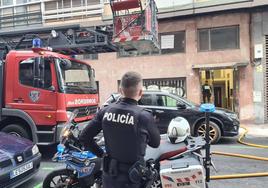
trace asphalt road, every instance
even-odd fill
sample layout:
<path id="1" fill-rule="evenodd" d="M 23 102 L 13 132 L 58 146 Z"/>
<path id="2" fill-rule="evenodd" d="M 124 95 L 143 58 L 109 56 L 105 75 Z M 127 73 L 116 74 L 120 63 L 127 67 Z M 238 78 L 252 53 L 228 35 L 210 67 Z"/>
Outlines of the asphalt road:
<path id="1" fill-rule="evenodd" d="M 212 175 L 221 175 L 230 174 L 245 173 L 264 172 L 268 172 L 268 161 L 260 161 L 244 159 L 231 157 L 219 156 L 213 155 L 212 158 L 215 164 L 218 171 L 217 173 L 212 169 Z M 55 152 L 55 147 L 41 147 L 40 150 L 43 156 L 43 157 L 39 173 L 32 179 L 20 186 L 20 188 L 38 188 L 42 187 L 42 182 L 46 175 L 54 169 L 61 168 L 63 164 L 60 164 L 51 162 L 51 158 Z M 237 143 L 236 140 L 238 138 L 226 138 L 221 140 L 219 144 L 212 146 L 212 151 L 217 151 L 235 153 L 251 155 L 255 155 L 268 158 L 268 149 L 262 149 L 245 146 Z M 242 179 L 220 180 L 214 180 L 209 183 L 209 188 L 262 188 L 267 187 L 268 183 L 268 177 L 260 177 L 258 178 L 246 178 Z M 260 144 L 268 144 L 268 137 L 255 137 L 251 136 L 247 138 L 248 141 Z"/>

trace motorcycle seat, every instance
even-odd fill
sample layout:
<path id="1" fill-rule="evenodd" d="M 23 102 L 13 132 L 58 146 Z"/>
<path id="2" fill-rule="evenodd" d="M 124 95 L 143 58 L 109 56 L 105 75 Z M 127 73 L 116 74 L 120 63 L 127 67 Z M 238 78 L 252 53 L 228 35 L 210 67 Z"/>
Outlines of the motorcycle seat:
<path id="1" fill-rule="evenodd" d="M 157 148 L 153 148 L 149 146 L 147 146 L 145 157 L 144 157 L 146 161 L 150 159 L 152 159 L 156 161 L 160 161 L 165 160 L 182 153 L 186 151 L 187 149 L 187 144 L 184 142 L 173 144 L 169 142 L 166 133 L 165 135 L 161 135 L 161 139 L 160 146 Z"/>

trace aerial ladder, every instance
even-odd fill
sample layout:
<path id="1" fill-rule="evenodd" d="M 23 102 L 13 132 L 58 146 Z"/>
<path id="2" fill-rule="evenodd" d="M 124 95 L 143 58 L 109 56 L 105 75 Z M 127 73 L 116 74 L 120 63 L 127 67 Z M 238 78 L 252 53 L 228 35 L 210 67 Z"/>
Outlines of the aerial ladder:
<path id="1" fill-rule="evenodd" d="M 132 51 L 137 51 L 138 53 L 159 52 L 158 31 L 157 12 L 157 8 L 154 0 L 111 0 L 110 3 L 113 16 L 113 37 L 112 41 L 119 49 L 127 52 Z"/>
<path id="2" fill-rule="evenodd" d="M 113 19 L 113 25 L 98 26 L 92 27 L 83 27 L 78 24 L 76 25 L 71 25 L 52 27 L 45 27 L 35 28 L 30 30 L 26 29 L 13 32 L 0 32 L 0 51 L 8 51 L 11 49 L 19 50 L 20 49 L 31 49 L 32 45 L 32 36 L 35 35 L 42 39 L 43 46 L 49 46 L 55 52 L 67 55 L 89 54 L 93 54 L 109 52 L 134 52 L 140 54 L 145 54 L 159 52 L 158 30 L 157 13 L 156 3 L 152 0 L 111 0 L 110 3 Z"/>

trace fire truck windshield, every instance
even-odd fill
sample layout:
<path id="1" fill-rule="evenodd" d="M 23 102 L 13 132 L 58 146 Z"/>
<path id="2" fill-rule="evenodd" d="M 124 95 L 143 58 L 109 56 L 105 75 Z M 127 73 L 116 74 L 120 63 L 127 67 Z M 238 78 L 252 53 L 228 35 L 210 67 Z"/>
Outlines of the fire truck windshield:
<path id="1" fill-rule="evenodd" d="M 94 77 L 94 73 L 90 67 L 89 65 L 83 64 L 79 62 L 66 59 L 61 59 L 57 58 L 56 60 L 56 64 L 58 76 L 58 81 L 60 86 L 60 90 L 65 93 L 74 94 L 92 94 L 97 92 L 96 85 Z"/>

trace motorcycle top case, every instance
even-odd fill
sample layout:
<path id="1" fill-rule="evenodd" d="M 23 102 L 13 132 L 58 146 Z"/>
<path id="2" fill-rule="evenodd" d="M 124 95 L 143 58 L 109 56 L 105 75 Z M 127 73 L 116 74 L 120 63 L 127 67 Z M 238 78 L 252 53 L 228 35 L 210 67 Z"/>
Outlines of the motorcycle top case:
<path id="1" fill-rule="evenodd" d="M 189 156 L 185 156 L 182 158 L 170 161 L 169 160 L 163 161 L 161 162 L 160 169 L 160 175 L 162 186 L 164 188 L 205 188 L 205 179 L 203 166 L 200 163 L 197 158 Z"/>

